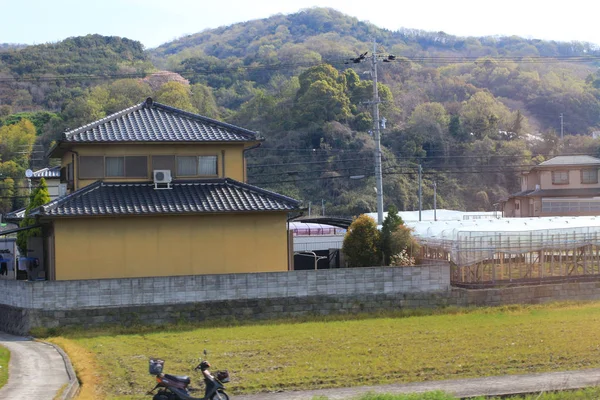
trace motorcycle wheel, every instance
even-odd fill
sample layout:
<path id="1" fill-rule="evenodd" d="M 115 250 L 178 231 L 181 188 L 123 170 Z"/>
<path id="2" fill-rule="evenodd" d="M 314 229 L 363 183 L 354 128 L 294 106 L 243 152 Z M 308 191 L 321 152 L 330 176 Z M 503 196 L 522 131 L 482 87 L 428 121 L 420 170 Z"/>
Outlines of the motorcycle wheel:
<path id="1" fill-rule="evenodd" d="M 171 400 L 174 398 L 168 394 L 164 392 L 159 392 L 153 396 L 153 400 Z"/>
<path id="2" fill-rule="evenodd" d="M 211 398 L 211 400 L 229 400 L 229 399 L 228 395 L 224 392 L 216 392 Z"/>

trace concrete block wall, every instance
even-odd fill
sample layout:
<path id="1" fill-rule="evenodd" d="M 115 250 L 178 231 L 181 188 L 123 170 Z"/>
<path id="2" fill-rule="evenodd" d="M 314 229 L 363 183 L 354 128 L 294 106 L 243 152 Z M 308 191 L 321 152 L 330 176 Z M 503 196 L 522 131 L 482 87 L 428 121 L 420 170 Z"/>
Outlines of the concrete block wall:
<path id="1" fill-rule="evenodd" d="M 0 281 L 0 304 L 28 309 L 49 310 L 67 310 L 103 307 L 123 307 L 159 304 L 178 304 L 213 301 L 320 296 L 334 296 L 448 291 L 450 287 L 448 264 L 435 264 L 422 267 L 384 267 L 299 271 L 267 273 L 208 275 L 72 281 Z"/>
<path id="2" fill-rule="evenodd" d="M 453 288 L 451 298 L 448 303 L 460 306 L 496 306 L 514 304 L 538 304 L 559 301 L 583 301 L 600 300 L 600 282 L 573 282 L 569 283 L 548 284 L 532 286 L 525 286 L 498 288 L 476 289 L 471 289 Z"/>
<path id="3" fill-rule="evenodd" d="M 351 313 L 412 308 L 431 308 L 449 306 L 494 306 L 512 304 L 531 304 L 569 300 L 600 300 L 600 282 L 578 282 L 472 290 L 450 287 L 448 264 L 436 264 L 422 267 L 369 268 L 230 275 L 220 275 L 80 281 L 44 282 L 0 281 L 0 330 L 17 334 L 26 334 L 34 327 L 85 326 L 140 323 L 156 324 L 228 318 L 243 319 L 261 319 L 293 317 L 309 314 Z"/>

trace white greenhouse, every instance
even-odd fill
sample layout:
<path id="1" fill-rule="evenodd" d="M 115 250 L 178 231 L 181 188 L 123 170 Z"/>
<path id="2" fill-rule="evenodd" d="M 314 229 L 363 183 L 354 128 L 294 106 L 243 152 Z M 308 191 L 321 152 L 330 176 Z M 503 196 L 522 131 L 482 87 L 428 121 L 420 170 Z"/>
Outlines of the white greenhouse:
<path id="1" fill-rule="evenodd" d="M 544 218 L 517 218 L 428 221 L 410 221 L 405 224 L 414 229 L 413 234 L 422 246 L 421 255 L 424 260 L 433 259 L 444 259 L 450 261 L 452 268 L 452 280 L 454 284 L 496 284 L 504 282 L 578 279 L 600 275 L 600 217 L 546 217 Z"/>

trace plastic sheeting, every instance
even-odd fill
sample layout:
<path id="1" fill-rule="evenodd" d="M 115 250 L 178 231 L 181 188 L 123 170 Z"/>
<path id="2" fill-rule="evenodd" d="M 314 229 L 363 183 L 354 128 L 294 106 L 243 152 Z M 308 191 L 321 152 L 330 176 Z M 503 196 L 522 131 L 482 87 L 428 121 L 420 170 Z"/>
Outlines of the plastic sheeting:
<path id="1" fill-rule="evenodd" d="M 589 245 L 600 245 L 600 217 L 556 217 L 483 219 L 455 221 L 413 221 L 405 223 L 415 230 L 413 234 L 421 244 L 429 247 L 443 250 L 449 253 L 451 261 L 460 266 L 465 266 L 491 259 L 498 253 L 515 254 L 523 254 L 543 250 L 564 250 L 577 248 Z"/>

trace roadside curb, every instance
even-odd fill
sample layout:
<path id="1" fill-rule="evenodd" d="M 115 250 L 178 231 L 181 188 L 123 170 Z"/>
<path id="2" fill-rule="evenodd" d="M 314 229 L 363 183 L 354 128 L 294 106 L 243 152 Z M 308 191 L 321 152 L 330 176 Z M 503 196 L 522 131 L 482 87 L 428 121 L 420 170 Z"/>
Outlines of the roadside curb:
<path id="1" fill-rule="evenodd" d="M 78 393 L 80 389 L 80 385 L 71 362 L 68 356 L 61 347 L 55 344 L 34 338 L 30 338 L 36 341 L 50 346 L 54 348 L 61 356 L 64 362 L 66 371 L 69 378 L 69 382 L 67 386 L 63 391 L 61 397 L 60 395 L 60 400 L 71 400 L 75 398 Z"/>

